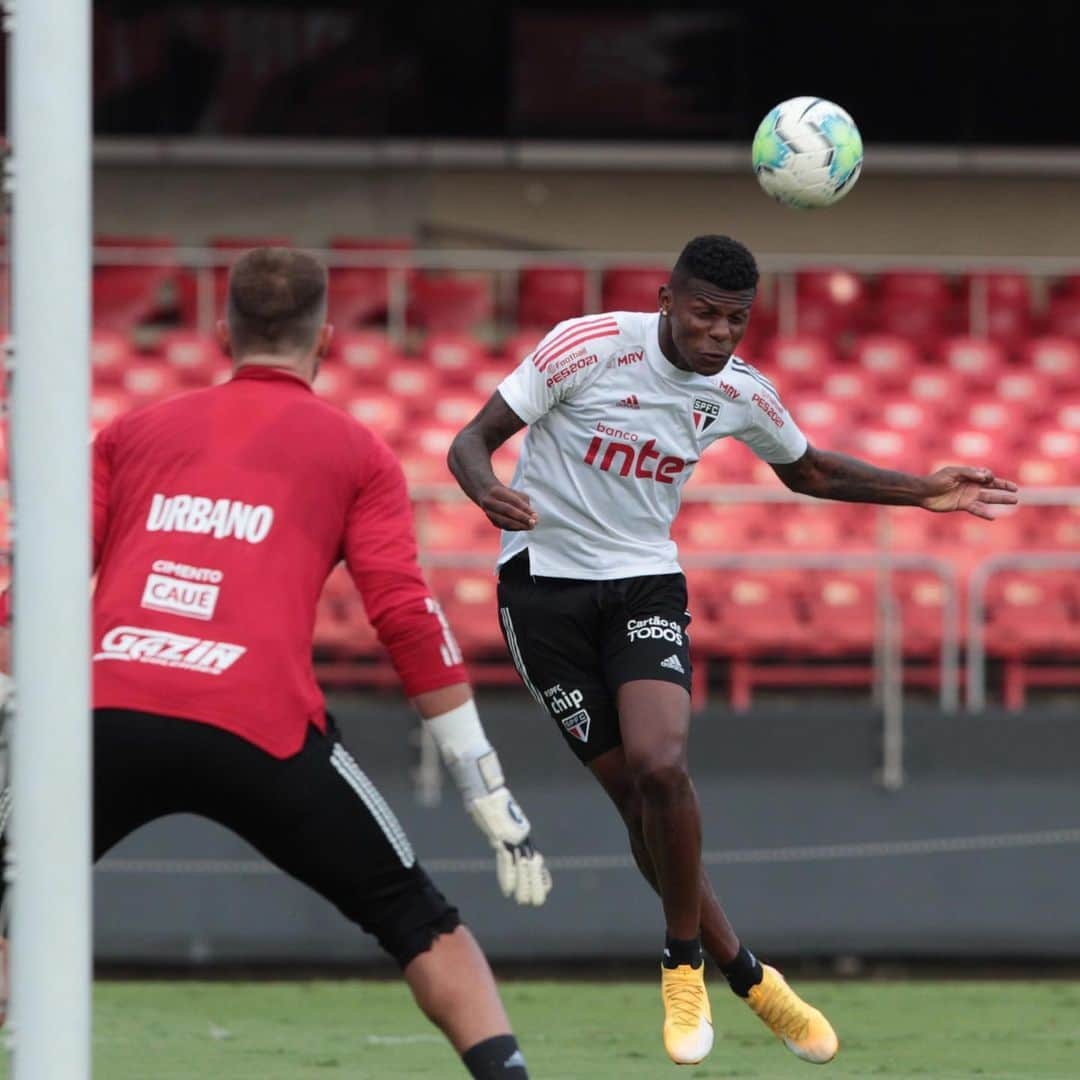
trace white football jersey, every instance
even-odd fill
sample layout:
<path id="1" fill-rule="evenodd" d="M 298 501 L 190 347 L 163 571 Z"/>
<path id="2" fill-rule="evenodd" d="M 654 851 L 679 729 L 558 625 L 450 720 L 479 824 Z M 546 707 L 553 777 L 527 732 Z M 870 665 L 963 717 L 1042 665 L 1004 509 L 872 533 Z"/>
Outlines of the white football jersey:
<path id="1" fill-rule="evenodd" d="M 664 357 L 658 342 L 659 313 L 616 312 L 569 320 L 556 326 L 497 388 L 505 403 L 529 426 L 511 486 L 529 495 L 540 521 L 532 531 L 503 531 L 500 565 L 528 546 L 534 575 L 596 580 L 678 572 L 677 549 L 669 533 L 680 504 L 681 490 L 704 450 L 717 439 L 732 435 L 768 463 L 793 463 L 805 453 L 808 442 L 782 404 L 772 384 L 751 365 L 733 356 L 719 375 L 705 376 L 678 369 Z"/>

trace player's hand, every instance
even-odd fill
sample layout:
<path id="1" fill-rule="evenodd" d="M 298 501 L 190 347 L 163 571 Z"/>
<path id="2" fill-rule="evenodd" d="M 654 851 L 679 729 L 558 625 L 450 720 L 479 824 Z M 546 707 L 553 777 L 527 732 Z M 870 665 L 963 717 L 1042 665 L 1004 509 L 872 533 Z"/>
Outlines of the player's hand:
<path id="1" fill-rule="evenodd" d="M 505 786 L 467 803 L 467 808 L 475 823 L 488 839 L 495 851 L 498 882 L 503 895 L 522 905 L 541 906 L 552 888 L 552 879 L 541 854 L 533 848 L 530 836 L 530 823 Z"/>
<path id="2" fill-rule="evenodd" d="M 500 483 L 496 483 L 479 499 L 479 504 L 491 522 L 498 528 L 510 531 L 527 531 L 533 529 L 538 520 L 538 516 L 533 509 L 528 495 L 508 487 Z"/>
<path id="3" fill-rule="evenodd" d="M 1014 482 L 996 477 L 988 468 L 964 466 L 948 466 L 940 469 L 925 479 L 929 492 L 919 504 L 927 510 L 938 512 L 965 511 L 986 520 L 994 520 L 995 515 L 990 508 L 995 505 L 1014 505 L 1018 503 L 1018 487 Z"/>

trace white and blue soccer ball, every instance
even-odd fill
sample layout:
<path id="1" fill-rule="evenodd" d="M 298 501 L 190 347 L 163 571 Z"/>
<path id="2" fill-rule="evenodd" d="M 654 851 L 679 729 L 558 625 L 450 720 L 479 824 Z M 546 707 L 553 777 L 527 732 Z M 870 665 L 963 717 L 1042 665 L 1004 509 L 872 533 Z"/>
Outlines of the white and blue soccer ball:
<path id="1" fill-rule="evenodd" d="M 834 102 L 808 96 L 792 98 L 779 104 L 766 115 L 757 129 L 752 148 L 753 169 L 763 190 L 784 205 L 800 209 L 821 208 L 835 203 L 850 191 L 860 175 L 863 158 L 862 139 L 852 117 Z"/>

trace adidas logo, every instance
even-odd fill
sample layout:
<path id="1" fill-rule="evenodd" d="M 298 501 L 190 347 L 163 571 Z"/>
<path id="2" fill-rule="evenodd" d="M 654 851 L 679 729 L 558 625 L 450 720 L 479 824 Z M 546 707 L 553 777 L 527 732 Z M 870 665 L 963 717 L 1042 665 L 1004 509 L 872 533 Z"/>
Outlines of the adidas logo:
<path id="1" fill-rule="evenodd" d="M 685 674 L 685 670 L 676 654 L 674 654 L 661 661 L 660 666 L 664 668 L 676 671 L 681 674 Z"/>
<path id="2" fill-rule="evenodd" d="M 517 1049 L 503 1064 L 503 1069 L 518 1068 L 525 1069 L 526 1065 L 524 1057 L 520 1049 Z"/>
<path id="3" fill-rule="evenodd" d="M 640 408 L 638 397 L 632 394 L 616 403 L 618 407 L 622 407 L 636 409 Z"/>

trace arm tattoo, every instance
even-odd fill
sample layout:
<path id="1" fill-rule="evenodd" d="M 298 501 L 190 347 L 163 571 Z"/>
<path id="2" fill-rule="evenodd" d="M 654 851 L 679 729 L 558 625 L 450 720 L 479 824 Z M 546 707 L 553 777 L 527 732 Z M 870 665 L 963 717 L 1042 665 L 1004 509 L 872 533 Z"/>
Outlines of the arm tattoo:
<path id="1" fill-rule="evenodd" d="M 924 478 L 903 472 L 882 469 L 850 456 L 811 448 L 803 458 L 790 465 L 773 466 L 775 471 L 789 488 L 815 497 L 842 501 L 894 505 L 919 505 L 926 492 Z"/>

